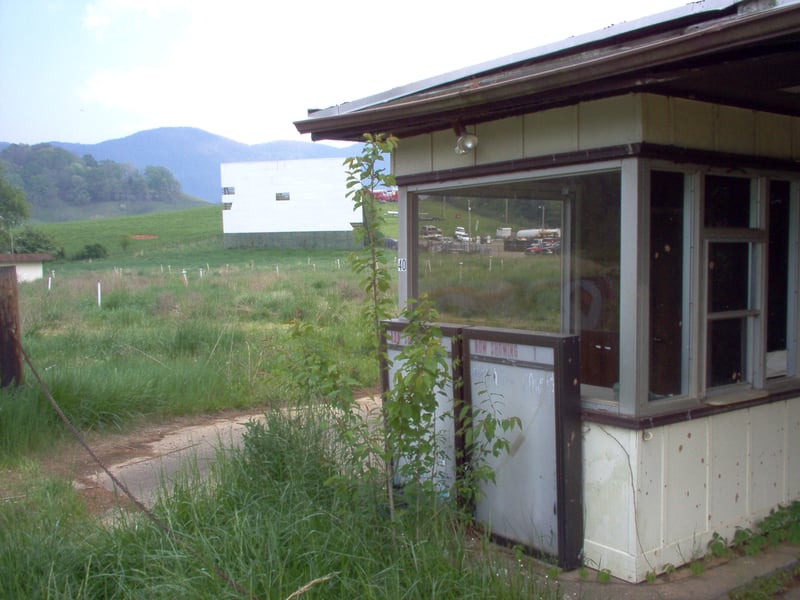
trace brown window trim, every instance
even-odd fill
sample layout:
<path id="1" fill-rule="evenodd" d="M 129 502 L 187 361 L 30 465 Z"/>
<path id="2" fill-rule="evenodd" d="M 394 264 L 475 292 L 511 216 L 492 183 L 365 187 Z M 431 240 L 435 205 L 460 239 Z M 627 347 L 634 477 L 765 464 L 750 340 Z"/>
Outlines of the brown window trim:
<path id="1" fill-rule="evenodd" d="M 782 390 L 766 394 L 765 396 L 730 404 L 720 405 L 701 404 L 691 408 L 683 408 L 675 411 L 657 415 L 642 417 L 629 416 L 585 408 L 581 411 L 581 420 L 585 422 L 617 426 L 623 428 L 635 430 L 642 430 L 684 422 L 773 403 L 793 399 L 800 398 L 800 386 L 792 389 Z"/>
<path id="2" fill-rule="evenodd" d="M 475 178 L 548 168 L 553 167 L 593 163 L 602 161 L 635 157 L 668 160 L 678 163 L 701 164 L 718 167 L 763 169 L 792 172 L 800 172 L 800 167 L 797 162 L 791 160 L 700 150 L 644 142 L 611 146 L 589 150 L 525 158 L 473 166 L 414 174 L 397 176 L 397 185 L 404 186 L 437 183 L 464 178 Z"/>

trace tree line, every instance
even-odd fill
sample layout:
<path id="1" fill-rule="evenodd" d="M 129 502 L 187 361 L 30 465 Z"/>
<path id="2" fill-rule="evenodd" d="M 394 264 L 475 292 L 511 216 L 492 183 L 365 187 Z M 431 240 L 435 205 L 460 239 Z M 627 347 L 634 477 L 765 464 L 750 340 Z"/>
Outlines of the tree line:
<path id="1" fill-rule="evenodd" d="M 10 185 L 20 188 L 36 214 L 41 214 L 43 209 L 48 209 L 110 202 L 121 204 L 162 203 L 174 203 L 182 197 L 181 185 L 167 168 L 149 165 L 141 172 L 130 164 L 106 160 L 97 160 L 89 154 L 80 157 L 66 150 L 47 144 L 26 145 L 22 144 L 11 144 L 0 152 L 0 163 L 5 163 L 5 177 Z"/>

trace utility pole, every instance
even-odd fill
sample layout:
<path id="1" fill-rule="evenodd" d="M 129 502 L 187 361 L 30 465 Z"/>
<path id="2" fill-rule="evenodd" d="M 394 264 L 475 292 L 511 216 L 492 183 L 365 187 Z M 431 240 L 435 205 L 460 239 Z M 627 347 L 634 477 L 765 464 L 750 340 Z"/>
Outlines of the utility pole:
<path id="1" fill-rule="evenodd" d="M 6 387 L 12 384 L 21 385 L 24 380 L 21 345 L 19 340 L 20 330 L 16 270 L 15 266 L 0 267 L 0 387 Z"/>

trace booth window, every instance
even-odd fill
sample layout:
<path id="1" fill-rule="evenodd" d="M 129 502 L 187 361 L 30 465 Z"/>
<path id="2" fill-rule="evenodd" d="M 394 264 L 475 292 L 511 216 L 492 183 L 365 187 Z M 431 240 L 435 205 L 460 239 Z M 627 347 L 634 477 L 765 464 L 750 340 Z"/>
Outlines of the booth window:
<path id="1" fill-rule="evenodd" d="M 411 194 L 415 215 L 416 294 L 426 294 L 434 301 L 441 321 L 522 329 L 530 331 L 576 333 L 581 336 L 581 379 L 586 393 L 613 400 L 619 378 L 620 208 L 621 178 L 619 170 L 554 177 L 522 179 L 421 190 Z"/>
<path id="2" fill-rule="evenodd" d="M 768 291 L 767 314 L 766 372 L 767 378 L 774 378 L 796 373 L 789 369 L 788 357 L 790 321 L 790 306 L 789 302 L 791 262 L 790 257 L 792 211 L 791 210 L 791 187 L 788 181 L 770 180 L 769 185 L 768 220 L 769 233 L 768 242 L 768 265 L 767 270 L 769 285 Z M 798 224 L 794 222 L 794 232 L 798 230 Z"/>
<path id="3" fill-rule="evenodd" d="M 697 402 L 728 403 L 764 395 L 770 390 L 795 388 L 799 379 L 800 262 L 800 183 L 785 177 L 713 171 L 706 167 L 657 163 L 650 170 L 605 164 L 593 171 L 528 174 L 424 185 L 407 189 L 413 224 L 409 294 L 426 294 L 433 300 L 442 322 L 580 335 L 581 383 L 585 406 L 633 414 L 654 413 Z M 621 290 L 647 292 L 623 303 L 648 315 L 644 333 L 620 314 Z M 642 231 L 620 230 L 625 223 L 647 223 Z M 621 345 L 640 354 L 620 361 Z M 641 221 L 633 221 L 629 212 L 641 209 Z M 623 188 L 642 196 L 621 198 Z"/>
<path id="4" fill-rule="evenodd" d="M 651 398 L 661 398 L 679 395 L 685 391 L 685 381 L 683 363 L 683 352 L 685 331 L 684 300 L 684 279 L 682 275 L 684 263 L 684 174 L 679 172 L 652 171 L 651 175 L 650 214 L 650 329 L 649 378 Z"/>
<path id="5" fill-rule="evenodd" d="M 785 180 L 710 174 L 698 178 L 689 173 L 653 170 L 650 174 L 649 297 L 650 310 L 649 385 L 651 401 L 689 394 L 694 389 L 701 398 L 725 399 L 725 393 L 766 388 L 770 380 L 797 375 L 791 330 L 798 310 L 791 291 L 799 284 L 793 276 L 792 228 L 797 229 L 797 210 L 792 210 L 791 183 Z M 696 233 L 700 252 L 691 252 L 692 222 L 700 223 Z M 696 268 L 700 287 L 688 285 Z M 689 364 L 698 363 L 699 369 L 690 373 Z M 691 322 L 700 324 L 694 330 Z"/>

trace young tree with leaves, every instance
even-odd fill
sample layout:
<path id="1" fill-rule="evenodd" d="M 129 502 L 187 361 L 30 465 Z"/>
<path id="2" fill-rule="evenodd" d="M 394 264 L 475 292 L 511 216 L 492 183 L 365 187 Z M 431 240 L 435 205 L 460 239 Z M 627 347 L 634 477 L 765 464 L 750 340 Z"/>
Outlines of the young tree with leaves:
<path id="1" fill-rule="evenodd" d="M 0 229 L 2 229 L 3 237 L 2 247 L 14 254 L 13 239 L 13 228 L 17 226 L 30 217 L 30 206 L 26 200 L 24 192 L 7 181 L 2 164 L 0 167 Z"/>

